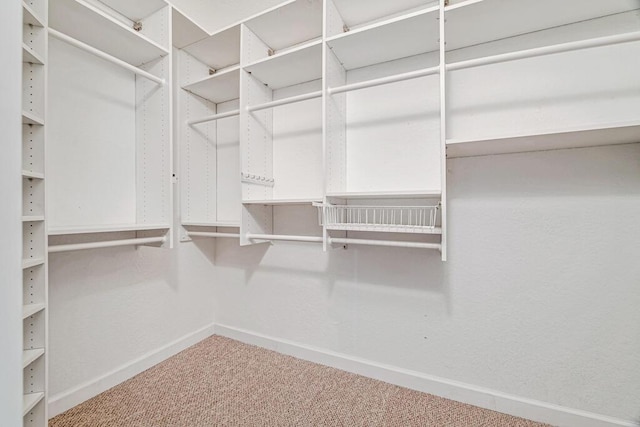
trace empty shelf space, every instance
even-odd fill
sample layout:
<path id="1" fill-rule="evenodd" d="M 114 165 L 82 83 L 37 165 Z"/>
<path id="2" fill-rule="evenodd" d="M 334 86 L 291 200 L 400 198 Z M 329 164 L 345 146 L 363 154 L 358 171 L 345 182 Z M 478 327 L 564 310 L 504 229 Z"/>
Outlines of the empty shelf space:
<path id="1" fill-rule="evenodd" d="M 470 0 L 453 4 L 446 9 L 447 38 L 446 36 L 447 50 L 453 50 L 530 33 L 542 30 L 585 21 L 605 16 L 640 9 L 640 4 L 635 0 L 612 0 L 605 2 L 585 2 L 581 0 L 564 0 L 560 9 L 556 0 L 518 0 L 506 1 Z"/>
<path id="2" fill-rule="evenodd" d="M 217 104 L 239 98 L 240 74 L 240 67 L 238 65 L 219 71 L 212 75 L 201 80 L 183 86 L 183 89 L 210 101 Z"/>
<path id="3" fill-rule="evenodd" d="M 36 393 L 25 394 L 23 398 L 23 415 L 28 414 L 44 397 L 44 392 L 40 392 Z"/>
<path id="4" fill-rule="evenodd" d="M 45 220 L 43 219 L 45 219 L 43 215 L 33 215 L 29 216 L 22 216 L 22 222 L 40 222 Z"/>
<path id="5" fill-rule="evenodd" d="M 135 66 L 143 64 L 168 54 L 167 50 L 155 42 L 95 7 L 82 0 L 59 0 L 50 4 L 50 26 L 54 29 L 128 63 Z"/>
<path id="6" fill-rule="evenodd" d="M 44 125 L 44 119 L 33 113 L 28 111 L 23 111 L 22 114 L 22 124 L 39 125 Z"/>
<path id="7" fill-rule="evenodd" d="M 578 128 L 527 133 L 515 135 L 462 139 L 447 139 L 447 156 L 451 158 L 498 154 L 572 148 L 633 143 L 640 142 L 640 121 L 604 125 L 579 127 Z"/>
<path id="8" fill-rule="evenodd" d="M 243 204 L 264 205 L 306 205 L 310 205 L 314 203 L 321 203 L 323 198 L 319 197 L 320 198 L 304 199 L 283 199 L 261 200 L 243 200 Z"/>
<path id="9" fill-rule="evenodd" d="M 227 68 L 240 62 L 240 26 L 236 25 L 229 28 L 202 39 L 183 48 L 183 50 L 191 55 L 199 61 L 216 70 Z"/>
<path id="10" fill-rule="evenodd" d="M 119 225 L 82 226 L 60 227 L 51 227 L 48 231 L 48 235 L 64 235 L 87 234 L 101 233 L 120 232 L 145 231 L 158 230 L 169 230 L 171 225 L 165 224 L 121 224 Z"/>
<path id="11" fill-rule="evenodd" d="M 44 310 L 46 306 L 45 306 L 44 302 L 40 304 L 32 304 L 24 305 L 23 308 L 23 319 L 25 319 Z"/>
<path id="12" fill-rule="evenodd" d="M 138 21 L 146 18 L 167 5 L 166 0 L 146 0 L 142 1 L 120 0 L 99 0 L 104 4 L 131 20 L 134 21 Z"/>
<path id="13" fill-rule="evenodd" d="M 35 10 L 30 6 L 23 1 L 22 5 L 23 9 L 23 23 L 27 25 L 31 25 L 40 27 L 44 27 L 44 22 Z"/>
<path id="14" fill-rule="evenodd" d="M 44 355 L 45 351 L 45 350 L 41 348 L 39 349 L 33 349 L 25 350 L 23 351 L 22 362 L 23 368 L 25 368 L 26 367 L 39 358 L 43 355 Z"/>
<path id="15" fill-rule="evenodd" d="M 236 222 L 230 221 L 231 222 L 220 221 L 208 222 L 186 221 L 182 221 L 182 225 L 186 227 L 212 227 L 235 228 L 240 228 L 240 222 Z"/>
<path id="16" fill-rule="evenodd" d="M 245 66 L 244 70 L 250 73 L 256 78 L 268 86 L 272 89 L 277 89 L 322 78 L 322 40 L 314 40 L 314 41 L 274 55 Z"/>
<path id="17" fill-rule="evenodd" d="M 350 70 L 429 52 L 439 50 L 439 42 L 438 7 L 431 7 L 376 23 L 331 37 L 327 39 L 327 44 L 343 65 L 346 70 Z"/>
<path id="18" fill-rule="evenodd" d="M 38 53 L 29 46 L 25 44 L 24 43 L 22 47 L 23 57 L 23 62 L 26 63 L 37 64 L 41 65 L 44 64 L 44 60 L 42 59 Z"/>
<path id="19" fill-rule="evenodd" d="M 44 179 L 44 174 L 42 173 L 24 170 L 22 172 L 22 177 L 24 178 L 33 179 L 37 179 L 41 180 Z"/>
<path id="20" fill-rule="evenodd" d="M 442 194 L 440 190 L 427 190 L 423 191 L 398 191 L 376 192 L 341 192 L 327 193 L 327 197 L 331 198 L 350 199 L 427 199 L 440 198 Z"/>
<path id="21" fill-rule="evenodd" d="M 353 27 L 370 24 L 376 21 L 389 19 L 389 17 L 402 15 L 407 13 L 407 11 L 420 9 L 430 6 L 438 6 L 438 0 L 398 0 L 390 1 L 378 0 L 374 1 L 370 0 L 333 0 L 341 18 L 348 27 Z"/>
<path id="22" fill-rule="evenodd" d="M 46 262 L 45 261 L 42 257 L 38 259 L 27 259 L 22 261 L 22 269 L 27 269 L 42 265 Z"/>

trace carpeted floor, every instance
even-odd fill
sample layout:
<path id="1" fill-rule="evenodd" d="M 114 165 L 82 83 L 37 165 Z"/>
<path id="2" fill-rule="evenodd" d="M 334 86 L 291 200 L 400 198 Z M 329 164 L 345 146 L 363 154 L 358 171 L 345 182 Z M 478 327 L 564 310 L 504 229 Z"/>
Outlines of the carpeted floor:
<path id="1" fill-rule="evenodd" d="M 68 427 L 147 426 L 152 427 L 267 426 L 439 426 L 533 427 L 541 424 L 395 386 L 382 382 L 294 358 L 218 336 L 213 336 L 133 378 L 50 420 L 49 427 Z"/>

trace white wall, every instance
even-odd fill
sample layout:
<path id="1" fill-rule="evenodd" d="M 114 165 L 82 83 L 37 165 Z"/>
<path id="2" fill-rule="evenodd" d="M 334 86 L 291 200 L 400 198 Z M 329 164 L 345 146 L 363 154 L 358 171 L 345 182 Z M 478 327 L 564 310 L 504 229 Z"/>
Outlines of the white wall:
<path id="1" fill-rule="evenodd" d="M 22 304 L 21 241 L 22 237 L 20 220 L 22 204 L 21 187 L 21 127 L 20 123 L 21 97 L 21 34 L 22 11 L 19 1 L 0 2 L 0 26 L 2 33 L 0 40 L 0 55 L 3 59 L 3 65 L 0 71 L 0 132 L 2 136 L 2 155 L 0 155 L 0 199 L 2 203 L 0 210 L 0 233 L 2 240 L 0 247 L 0 270 L 2 274 L 0 282 L 0 379 L 0 425 L 17 426 L 22 424 L 22 323 L 21 318 Z"/>

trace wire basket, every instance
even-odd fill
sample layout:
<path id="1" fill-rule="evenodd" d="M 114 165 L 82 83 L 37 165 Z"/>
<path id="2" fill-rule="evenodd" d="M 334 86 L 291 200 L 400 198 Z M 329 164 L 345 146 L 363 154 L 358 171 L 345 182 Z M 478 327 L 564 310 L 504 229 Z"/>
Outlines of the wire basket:
<path id="1" fill-rule="evenodd" d="M 436 225 L 439 206 L 374 206 L 315 204 L 318 209 L 320 225 L 325 227 L 329 230 L 387 232 L 436 234 L 438 230 Z"/>

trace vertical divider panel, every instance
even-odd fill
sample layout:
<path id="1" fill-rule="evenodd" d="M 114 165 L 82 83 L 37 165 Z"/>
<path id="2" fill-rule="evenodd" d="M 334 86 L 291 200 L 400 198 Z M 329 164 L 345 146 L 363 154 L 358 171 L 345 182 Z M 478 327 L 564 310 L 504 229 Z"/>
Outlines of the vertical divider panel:
<path id="1" fill-rule="evenodd" d="M 136 75 L 136 218 L 138 224 L 167 224 L 171 226 L 167 243 L 168 247 L 173 247 L 173 190 L 172 109 L 171 77 L 172 73 L 172 58 L 170 54 L 145 64 L 141 64 L 140 68 L 165 79 L 165 84 L 160 85 Z M 157 31 L 162 34 L 163 45 L 168 45 L 170 40 L 171 24 L 170 7 L 166 6 L 155 14 L 161 14 L 162 25 L 158 25 Z"/>
<path id="2" fill-rule="evenodd" d="M 439 21 L 439 28 L 440 80 L 440 131 L 441 153 L 441 227 L 442 231 L 441 238 L 441 249 L 442 261 L 447 261 L 447 163 L 446 142 L 447 136 L 446 131 L 447 129 L 446 122 L 447 113 L 446 106 L 447 95 L 446 76 L 446 19 L 445 10 L 446 0 L 440 0 Z"/>
<path id="3" fill-rule="evenodd" d="M 346 157 L 347 153 L 346 146 L 347 142 L 346 131 L 347 94 L 343 93 L 332 95 L 327 94 L 326 101 L 326 127 L 325 131 L 327 148 L 326 161 L 327 192 L 344 192 L 347 188 L 347 175 L 346 171 L 347 161 Z M 346 84 L 346 72 L 339 60 L 331 50 L 327 48 L 326 59 L 326 79 L 325 84 L 326 90 Z"/>
<path id="4" fill-rule="evenodd" d="M 254 112 L 247 111 L 249 106 L 272 101 L 272 90 L 242 68 L 253 59 L 259 56 L 259 52 L 266 52 L 269 48 L 253 31 L 243 24 L 241 28 L 241 61 L 240 84 L 240 134 L 241 176 L 252 176 L 273 179 L 273 113 L 271 109 L 267 109 Z M 249 245 L 255 243 L 246 238 L 247 233 L 272 234 L 273 226 L 273 209 L 269 206 L 243 204 L 242 212 L 240 245 Z M 242 200 L 264 200 L 273 198 L 273 187 L 243 180 L 242 185 Z"/>

